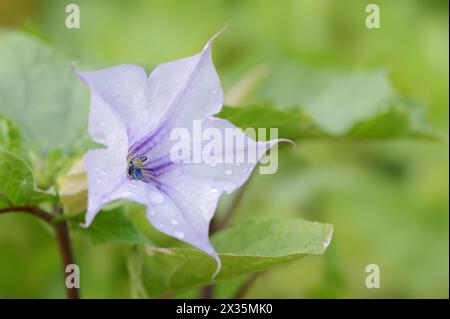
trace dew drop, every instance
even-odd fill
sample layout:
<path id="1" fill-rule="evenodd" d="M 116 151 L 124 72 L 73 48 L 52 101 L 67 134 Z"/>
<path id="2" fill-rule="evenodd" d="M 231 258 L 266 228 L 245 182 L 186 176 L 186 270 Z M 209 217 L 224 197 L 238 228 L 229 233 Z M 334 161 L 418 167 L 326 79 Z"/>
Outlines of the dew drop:
<path id="1" fill-rule="evenodd" d="M 218 164 L 217 163 L 215 160 L 211 160 L 213 161 L 210 161 L 209 165 L 212 167 L 214 167 Z"/>
<path id="2" fill-rule="evenodd" d="M 179 239 L 183 239 L 185 236 L 185 235 L 182 231 L 176 230 L 174 233 L 175 237 Z"/>
<path id="3" fill-rule="evenodd" d="M 133 194 L 129 191 L 125 191 L 121 194 L 125 197 L 128 197 L 132 195 Z"/>
<path id="4" fill-rule="evenodd" d="M 148 211 L 148 215 L 151 216 L 155 216 L 157 214 L 156 210 L 153 209 L 149 209 Z"/>
<path id="5" fill-rule="evenodd" d="M 157 191 L 150 191 L 149 196 L 150 202 L 157 205 L 160 204 L 162 204 L 164 201 L 164 197 Z"/>
<path id="6" fill-rule="evenodd" d="M 178 223 L 179 222 L 175 219 L 172 219 L 171 221 L 172 225 L 177 225 Z"/>
<path id="7" fill-rule="evenodd" d="M 217 193 L 218 192 L 218 188 L 216 187 L 212 187 L 211 189 L 211 193 Z"/>
<path id="8" fill-rule="evenodd" d="M 224 173 L 226 174 L 224 175 L 230 176 L 232 174 L 232 170 L 230 169 L 226 169 Z"/>

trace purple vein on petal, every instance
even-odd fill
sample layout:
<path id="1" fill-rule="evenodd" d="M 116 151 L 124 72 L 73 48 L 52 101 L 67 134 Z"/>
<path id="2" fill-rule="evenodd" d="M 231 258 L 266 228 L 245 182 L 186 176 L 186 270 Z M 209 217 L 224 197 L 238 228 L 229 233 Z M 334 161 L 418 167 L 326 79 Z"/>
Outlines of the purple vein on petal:
<path id="1" fill-rule="evenodd" d="M 133 157 L 139 154 L 140 155 L 146 154 L 158 144 L 158 141 L 153 140 L 159 136 L 159 140 L 164 136 L 167 131 L 168 130 L 164 130 L 164 126 L 163 125 L 159 125 L 156 129 L 146 136 L 137 142 L 132 145 L 129 150 L 129 153 L 131 157 Z"/>
<path id="2" fill-rule="evenodd" d="M 151 168 L 143 168 L 142 170 L 143 172 L 147 172 L 151 174 L 155 177 L 158 177 L 172 170 L 178 166 L 179 165 L 174 162 L 170 161 L 171 162 L 167 162 L 155 167 Z"/>
<path id="3" fill-rule="evenodd" d="M 156 181 L 156 176 L 151 172 L 147 170 L 143 169 L 141 170 L 142 172 L 143 179 L 142 181 L 146 183 L 153 184 L 158 190 L 161 186 L 161 184 L 157 179 Z"/>
<path id="4" fill-rule="evenodd" d="M 224 29 L 221 30 L 209 40 L 200 54 L 200 56 L 194 65 L 187 74 L 185 78 L 181 87 L 174 96 L 169 102 L 167 108 L 162 117 L 158 126 L 155 130 L 145 137 L 130 147 L 129 153 L 133 156 L 139 154 L 141 155 L 149 152 L 158 142 L 151 143 L 154 139 L 160 135 L 160 139 L 166 134 L 168 130 L 164 130 L 164 127 L 167 127 L 172 117 L 172 115 L 176 114 L 175 109 L 182 98 L 188 89 L 191 82 L 194 76 L 198 71 L 198 67 L 203 61 L 206 55 L 205 54 L 210 48 L 212 42 Z M 150 73 L 149 80 L 152 75 Z"/>

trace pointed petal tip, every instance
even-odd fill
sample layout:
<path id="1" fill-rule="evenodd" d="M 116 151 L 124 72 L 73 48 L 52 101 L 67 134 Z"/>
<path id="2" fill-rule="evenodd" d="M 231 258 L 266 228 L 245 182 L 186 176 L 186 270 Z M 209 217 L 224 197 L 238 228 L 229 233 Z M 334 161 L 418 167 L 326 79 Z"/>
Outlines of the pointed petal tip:
<path id="1" fill-rule="evenodd" d="M 70 68 L 72 72 L 76 73 L 77 70 L 75 69 L 75 65 L 79 62 L 75 60 L 71 61 L 69 64 L 69 68 Z"/>
<path id="2" fill-rule="evenodd" d="M 70 62 L 69 65 L 70 70 L 77 76 L 79 77 L 81 76 L 83 72 L 79 70 L 75 67 L 79 62 L 79 61 L 74 60 Z"/>
<path id="3" fill-rule="evenodd" d="M 211 279 L 214 280 L 220 272 L 222 267 L 222 264 L 220 258 L 216 252 L 214 255 L 215 256 L 211 256 L 215 259 L 216 263 L 216 269 L 214 273 L 212 275 Z"/>
<path id="4" fill-rule="evenodd" d="M 78 70 L 75 66 L 78 62 L 76 61 L 72 61 L 69 66 L 71 70 L 77 78 L 84 82 L 89 88 L 89 84 L 84 71 L 82 71 Z"/>
<path id="5" fill-rule="evenodd" d="M 282 138 L 280 139 L 276 139 L 261 143 L 265 143 L 267 151 L 268 150 L 274 146 L 280 143 L 288 143 L 292 145 L 292 147 L 296 147 L 297 144 L 293 141 L 289 139 Z"/>
<path id="6" fill-rule="evenodd" d="M 281 138 L 283 139 L 278 139 L 278 141 L 277 139 L 278 143 L 288 143 L 292 145 L 292 147 L 296 147 L 297 146 L 296 142 L 289 139 Z"/>
<path id="7" fill-rule="evenodd" d="M 92 214 L 94 213 L 88 211 L 85 216 L 85 221 L 86 222 L 78 224 L 83 228 L 87 228 L 91 225 L 96 214 L 97 213 Z"/>
<path id="8" fill-rule="evenodd" d="M 221 33 L 225 31 L 225 30 L 228 26 L 228 24 L 226 21 L 224 25 L 215 35 L 213 35 L 204 47 L 203 51 L 209 49 L 212 43 Z"/>
<path id="9" fill-rule="evenodd" d="M 84 223 L 79 223 L 79 226 L 83 228 L 88 228 L 90 225 L 91 224 L 86 222 Z"/>

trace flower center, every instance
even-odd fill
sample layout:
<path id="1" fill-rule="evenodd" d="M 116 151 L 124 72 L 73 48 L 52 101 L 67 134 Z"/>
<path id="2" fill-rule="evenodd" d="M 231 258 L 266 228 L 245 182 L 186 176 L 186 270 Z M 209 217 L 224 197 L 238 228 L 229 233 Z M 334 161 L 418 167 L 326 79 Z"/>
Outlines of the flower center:
<path id="1" fill-rule="evenodd" d="M 133 157 L 132 152 L 129 152 L 127 159 L 128 163 L 126 170 L 127 178 L 133 180 L 141 181 L 145 183 L 151 183 L 158 187 L 162 184 L 158 181 L 158 177 L 172 170 L 177 167 L 176 163 L 170 160 L 170 155 L 167 155 L 152 159 L 144 155 L 137 155 Z"/>
<path id="2" fill-rule="evenodd" d="M 144 165 L 143 163 L 147 160 L 147 156 L 138 156 L 133 158 L 128 162 L 127 173 L 128 178 L 132 180 L 139 180 L 143 181 L 144 180 L 144 176 L 142 170 L 142 169 Z"/>

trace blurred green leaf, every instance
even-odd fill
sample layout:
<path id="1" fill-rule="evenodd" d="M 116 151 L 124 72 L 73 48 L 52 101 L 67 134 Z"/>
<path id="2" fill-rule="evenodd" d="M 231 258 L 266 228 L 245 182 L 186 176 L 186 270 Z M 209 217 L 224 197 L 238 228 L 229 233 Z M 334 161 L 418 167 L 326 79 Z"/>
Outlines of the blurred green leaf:
<path id="1" fill-rule="evenodd" d="M 43 154 L 42 152 L 29 151 L 28 156 L 30 164 L 33 170 L 36 184 L 40 189 L 48 189 L 56 184 L 57 176 L 68 169 L 70 165 L 73 160 L 73 157 L 63 153 L 60 149 L 54 149 L 47 154 Z"/>
<path id="2" fill-rule="evenodd" d="M 134 247 L 131 251 L 127 260 L 127 267 L 130 279 L 131 297 L 138 299 L 145 299 L 149 298 L 149 297 L 145 288 L 142 281 L 145 258 L 144 255 L 139 250 Z"/>
<path id="3" fill-rule="evenodd" d="M 310 138 L 309 139 L 337 138 L 384 139 L 405 137 L 412 138 L 420 138 L 434 140 L 438 141 L 443 139 L 443 136 L 433 129 L 425 124 L 423 108 L 410 100 L 398 99 L 387 106 L 385 110 L 373 115 L 367 119 L 355 121 L 344 133 L 336 133 L 320 126 L 313 118 L 306 113 L 302 108 L 285 110 L 263 105 L 254 105 L 238 108 L 225 106 L 217 116 L 228 120 L 242 129 L 253 128 L 256 130 L 259 128 L 277 128 L 279 137 L 294 140 Z"/>
<path id="4" fill-rule="evenodd" d="M 324 135 L 314 125 L 313 121 L 308 117 L 300 113 L 300 110 L 289 110 L 277 109 L 268 105 L 251 105 L 244 107 L 232 107 L 224 106 L 221 111 L 217 116 L 221 118 L 229 120 L 232 123 L 242 129 L 253 128 L 256 130 L 259 128 L 278 128 L 279 137 L 288 138 L 294 140 L 307 137 L 315 137 Z M 268 136 L 261 138 L 264 139 L 270 138 Z M 259 135 L 257 139 L 261 139 Z"/>
<path id="5" fill-rule="evenodd" d="M 75 230 L 88 236 L 95 245 L 111 242 L 119 242 L 133 244 L 140 244 L 153 245 L 151 241 L 145 237 L 138 231 L 134 225 L 125 215 L 122 208 L 119 207 L 114 209 L 100 211 L 90 226 L 86 228 L 80 226 L 81 218 L 75 220 L 77 224 L 74 226 Z"/>
<path id="6" fill-rule="evenodd" d="M 0 151 L 0 207 L 19 206 L 37 204 L 42 202 L 51 201 L 55 199 L 51 194 L 40 191 L 35 188 L 32 171 L 28 164 L 18 156 L 12 153 L 4 151 Z"/>
<path id="7" fill-rule="evenodd" d="M 16 153 L 19 153 L 21 150 L 21 136 L 19 130 L 15 124 L 11 120 L 0 114 L 0 150 L 9 151 Z"/>
<path id="8" fill-rule="evenodd" d="M 386 72 L 381 70 L 369 71 L 347 72 L 333 69 L 313 68 L 292 62 L 273 63 L 270 74 L 255 93 L 242 100 L 248 107 L 225 107 L 219 116 L 227 119 L 242 128 L 253 127 L 278 128 L 280 137 L 293 139 L 304 138 L 343 138 L 367 138 L 380 139 L 404 137 L 418 137 L 438 140 L 442 137 L 426 123 L 423 106 L 398 94 L 391 84 Z"/>
<path id="9" fill-rule="evenodd" d="M 233 226 L 216 234 L 212 238 L 213 243 L 220 256 L 222 263 L 222 269 L 215 279 L 211 279 L 217 265 L 211 257 L 197 250 L 189 248 L 154 248 L 147 247 L 145 252 L 141 250 L 145 261 L 130 265 L 139 269 L 132 269 L 133 276 L 142 272 L 142 280 L 149 296 L 155 296 L 173 293 L 211 283 L 217 281 L 271 268 L 278 265 L 301 257 L 310 254 L 323 254 L 331 239 L 333 229 L 331 225 L 305 221 L 300 219 L 272 219 L 244 223 Z M 136 259 L 136 247 L 131 256 Z"/>
<path id="10" fill-rule="evenodd" d="M 440 141 L 444 141 L 444 135 L 439 132 L 428 125 L 425 119 L 424 108 L 415 102 L 407 99 L 398 98 L 393 100 L 386 108 L 370 118 L 366 120 L 357 121 L 347 132 L 345 136 L 357 138 L 363 138 L 384 139 L 402 137 L 420 138 Z"/>
<path id="11" fill-rule="evenodd" d="M 87 109 L 86 91 L 70 70 L 70 60 L 66 57 L 40 41 L 19 32 L 0 30 L 0 112 L 14 120 L 20 129 L 27 147 L 47 152 L 59 148 L 67 150 L 83 133 L 86 129 Z"/>

